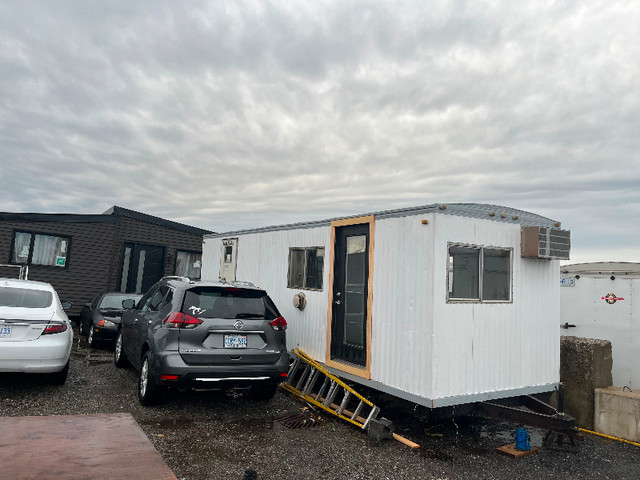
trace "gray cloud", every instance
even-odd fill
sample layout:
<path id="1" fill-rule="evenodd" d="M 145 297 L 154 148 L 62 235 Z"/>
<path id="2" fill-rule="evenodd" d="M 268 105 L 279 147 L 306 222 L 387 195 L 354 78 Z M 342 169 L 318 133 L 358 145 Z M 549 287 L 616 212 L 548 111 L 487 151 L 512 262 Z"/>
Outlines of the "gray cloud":
<path id="1" fill-rule="evenodd" d="M 202 2 L 1 2 L 0 6 L 0 173 L 4 211 L 100 212 L 115 204 L 218 231 L 357 213 L 441 201 L 476 201 L 514 206 L 559 219 L 573 231 L 575 252 L 581 261 L 600 260 L 624 251 L 627 260 L 640 261 L 640 167 L 638 131 L 640 124 L 640 31 L 640 7 L 634 2 L 440 2 L 435 4 L 382 2 Z"/>

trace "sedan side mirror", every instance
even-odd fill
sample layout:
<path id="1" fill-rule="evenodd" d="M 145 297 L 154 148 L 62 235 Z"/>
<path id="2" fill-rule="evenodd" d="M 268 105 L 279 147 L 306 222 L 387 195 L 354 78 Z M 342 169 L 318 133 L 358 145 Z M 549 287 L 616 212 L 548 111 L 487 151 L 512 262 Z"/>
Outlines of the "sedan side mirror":
<path id="1" fill-rule="evenodd" d="M 61 305 L 64 311 L 68 310 L 72 308 L 72 303 L 70 302 L 64 301 L 66 302 L 61 302 Z"/>
<path id="2" fill-rule="evenodd" d="M 124 309 L 132 309 L 134 308 L 136 304 L 135 300 L 131 299 L 127 299 L 122 301 L 122 305 Z"/>

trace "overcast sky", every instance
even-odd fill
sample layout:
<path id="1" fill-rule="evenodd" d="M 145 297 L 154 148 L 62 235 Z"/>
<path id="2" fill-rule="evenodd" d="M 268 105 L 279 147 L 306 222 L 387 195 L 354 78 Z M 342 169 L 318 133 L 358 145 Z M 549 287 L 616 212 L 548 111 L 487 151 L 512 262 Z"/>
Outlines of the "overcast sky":
<path id="1" fill-rule="evenodd" d="M 478 202 L 521 208 L 561 221 L 572 233 L 572 262 L 615 260 L 640 262 L 640 3 L 636 1 L 433 1 L 202 2 L 8 1 L 0 2 L 0 211 L 12 212 L 101 213 L 113 204 L 219 232 L 433 203 Z"/>

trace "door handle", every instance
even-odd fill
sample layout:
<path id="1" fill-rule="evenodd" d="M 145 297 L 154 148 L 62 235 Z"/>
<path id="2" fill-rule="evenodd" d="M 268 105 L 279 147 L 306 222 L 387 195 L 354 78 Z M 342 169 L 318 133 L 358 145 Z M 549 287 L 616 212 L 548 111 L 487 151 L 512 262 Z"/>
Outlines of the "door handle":
<path id="1" fill-rule="evenodd" d="M 571 327 L 576 327 L 576 325 L 570 324 L 567 322 L 564 323 L 566 324 L 562 324 L 560 328 L 567 329 Z"/>
<path id="2" fill-rule="evenodd" d="M 342 302 L 338 299 L 339 300 L 335 300 L 334 302 L 336 305 L 340 305 L 341 303 Z"/>

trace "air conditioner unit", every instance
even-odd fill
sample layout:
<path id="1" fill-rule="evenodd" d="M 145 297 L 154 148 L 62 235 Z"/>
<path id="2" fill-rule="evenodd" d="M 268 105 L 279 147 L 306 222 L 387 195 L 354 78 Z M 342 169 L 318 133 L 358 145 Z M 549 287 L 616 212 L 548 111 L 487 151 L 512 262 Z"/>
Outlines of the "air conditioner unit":
<path id="1" fill-rule="evenodd" d="M 521 226 L 521 257 L 526 258 L 556 259 L 561 260 L 570 260 L 570 231 L 545 227 Z"/>

